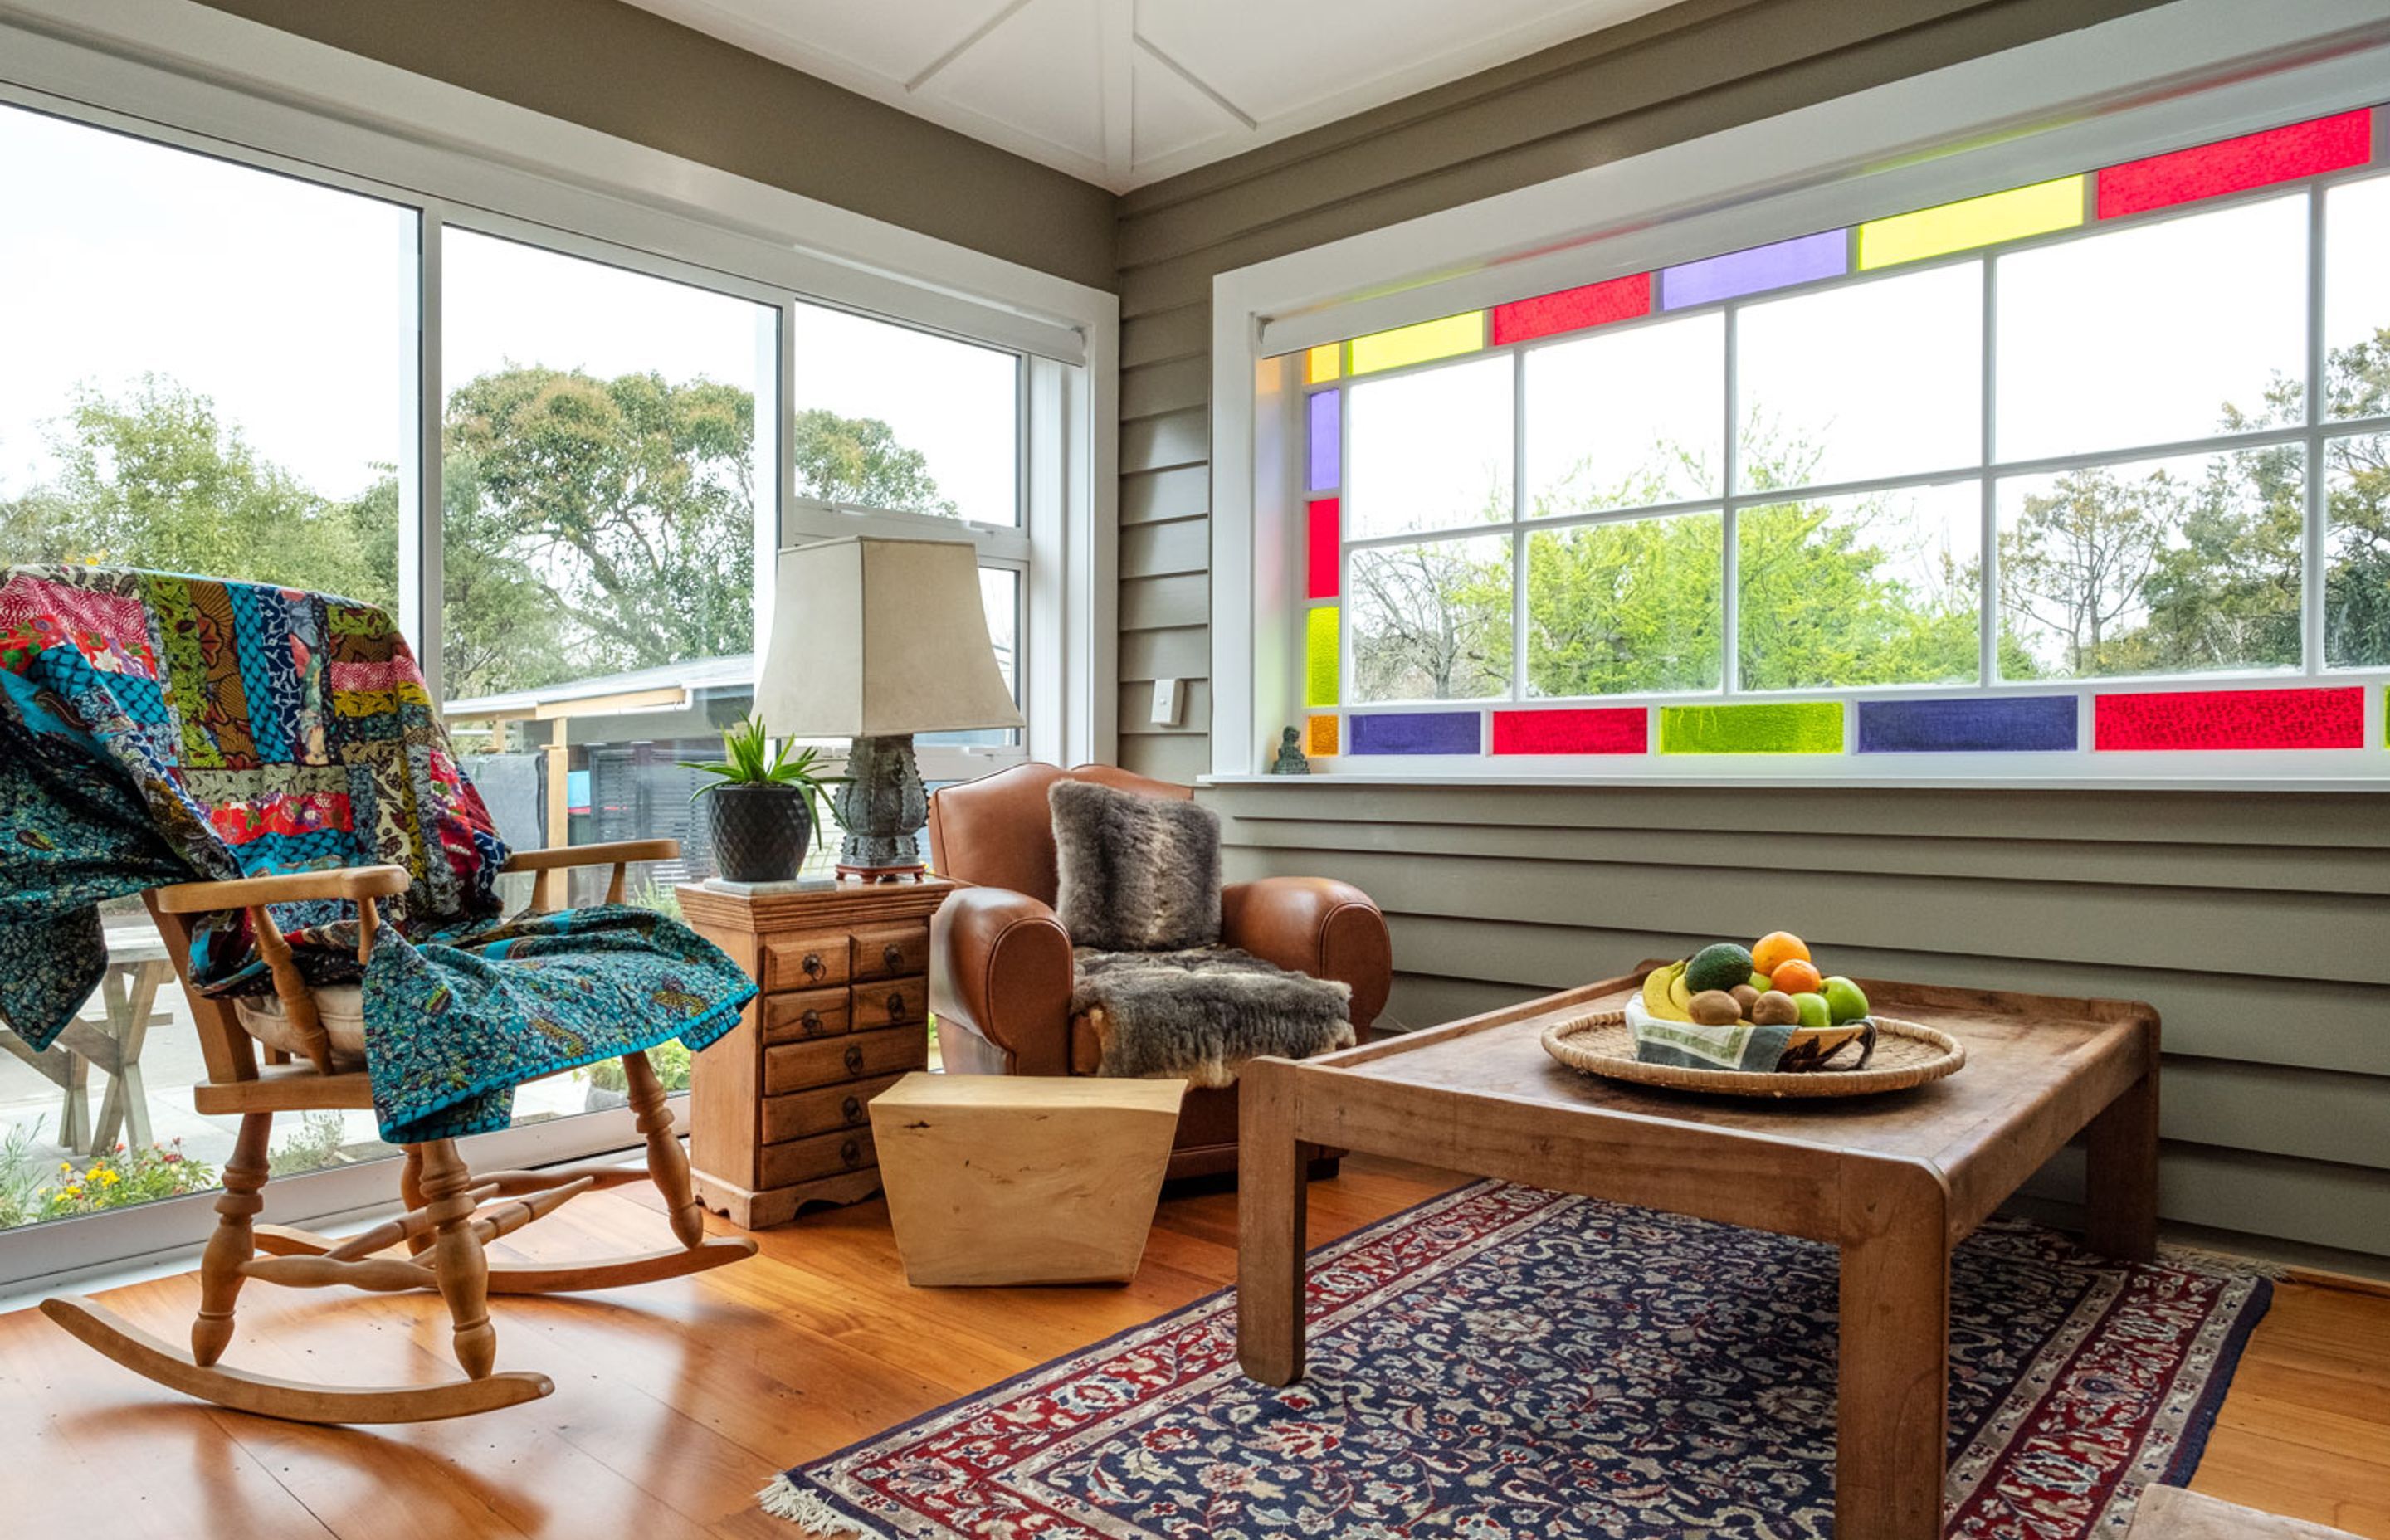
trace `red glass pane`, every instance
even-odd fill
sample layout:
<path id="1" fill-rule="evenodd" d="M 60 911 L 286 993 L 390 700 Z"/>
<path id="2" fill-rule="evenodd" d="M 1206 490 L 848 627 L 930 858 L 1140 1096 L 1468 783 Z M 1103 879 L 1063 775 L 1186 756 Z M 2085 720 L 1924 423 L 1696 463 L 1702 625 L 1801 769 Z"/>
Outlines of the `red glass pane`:
<path id="1" fill-rule="evenodd" d="M 2095 747 L 2101 751 L 2167 751 L 2351 749 L 2364 747 L 2364 691 L 2362 687 L 2321 688 L 2284 688 L 2098 695 L 2094 702 Z"/>
<path id="2" fill-rule="evenodd" d="M 1646 315 L 1651 310 L 1651 276 L 1648 272 L 1496 306 L 1492 317 L 1492 343 L 1497 346 Z"/>
<path id="3" fill-rule="evenodd" d="M 1311 500 L 1308 505 L 1308 598 L 1334 598 L 1340 594 L 1340 546 L 1341 533 L 1340 501 L 1336 496 Z"/>
<path id="4" fill-rule="evenodd" d="M 2104 220 L 2364 164 L 2371 156 L 2371 110 L 2360 109 L 2107 168 L 2097 175 L 2097 215 Z"/>
<path id="5" fill-rule="evenodd" d="M 1648 752 L 1647 710 L 1643 707 L 1538 711 L 1497 711 L 1493 722 L 1493 751 L 1497 754 L 1638 754 Z"/>

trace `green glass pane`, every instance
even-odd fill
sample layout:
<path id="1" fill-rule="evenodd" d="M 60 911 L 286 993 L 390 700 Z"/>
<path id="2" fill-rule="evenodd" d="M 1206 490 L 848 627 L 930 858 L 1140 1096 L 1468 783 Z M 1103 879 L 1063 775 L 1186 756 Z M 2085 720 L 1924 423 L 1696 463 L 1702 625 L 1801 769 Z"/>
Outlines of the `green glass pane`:
<path id="1" fill-rule="evenodd" d="M 1340 690 L 1340 608 L 1332 605 L 1315 608 L 1308 612 L 1306 648 L 1306 704 L 1315 707 L 1338 705 Z"/>
<path id="2" fill-rule="evenodd" d="M 1663 754 L 1752 753 L 1777 754 L 1842 753 L 1844 747 L 1844 705 L 1838 701 L 1705 706 L 1673 706 L 1661 709 L 1660 748 Z"/>

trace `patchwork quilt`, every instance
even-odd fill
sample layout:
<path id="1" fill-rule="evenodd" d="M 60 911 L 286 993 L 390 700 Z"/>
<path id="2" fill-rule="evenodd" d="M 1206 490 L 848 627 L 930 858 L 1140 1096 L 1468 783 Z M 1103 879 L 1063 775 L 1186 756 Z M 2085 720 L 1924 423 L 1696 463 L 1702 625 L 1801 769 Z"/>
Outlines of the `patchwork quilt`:
<path id="1" fill-rule="evenodd" d="M 516 1084 L 675 1038 L 699 1050 L 730 1029 L 754 988 L 732 961 L 683 925 L 628 905 L 504 918 L 495 882 L 508 853 L 480 797 L 456 763 L 411 651 L 384 610 L 348 599 L 260 584 L 102 568 L 20 567 L 0 571 L 0 1019 L 38 1049 L 50 1044 L 99 981 L 106 958 L 98 904 L 163 884 L 382 864 L 404 867 L 411 885 L 387 901 L 368 964 L 357 964 L 358 919 L 347 902 L 289 903 L 273 910 L 311 982 L 363 982 L 368 1069 L 382 1137 L 405 1144 L 507 1126 Z M 270 990 L 246 914 L 210 916 L 193 940 L 189 976 L 210 995 Z"/>

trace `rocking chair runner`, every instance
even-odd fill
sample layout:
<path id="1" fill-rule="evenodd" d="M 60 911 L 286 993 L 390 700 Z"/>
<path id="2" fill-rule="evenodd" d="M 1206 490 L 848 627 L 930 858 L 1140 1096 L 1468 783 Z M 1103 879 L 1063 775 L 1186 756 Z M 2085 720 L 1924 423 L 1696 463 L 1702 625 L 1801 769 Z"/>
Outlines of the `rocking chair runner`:
<path id="1" fill-rule="evenodd" d="M 271 1121 L 276 1111 L 371 1109 L 372 1091 L 355 1044 L 337 1045 L 267 906 L 315 898 L 354 902 L 361 922 L 359 962 L 369 953 L 379 922 L 375 900 L 405 892 L 409 877 L 392 865 L 168 885 L 144 895 L 186 984 L 210 1077 L 194 1090 L 198 1111 L 240 1114 L 239 1135 L 224 1171 L 217 1226 L 199 1264 L 201 1300 L 187 1355 L 87 1297 L 61 1296 L 44 1302 L 43 1313 L 89 1345 L 158 1383 L 234 1409 L 300 1421 L 326 1423 L 417 1422 L 482 1412 L 551 1394 L 553 1381 L 537 1372 L 494 1372 L 496 1337 L 485 1305 L 488 1293 L 568 1293 L 691 1275 L 753 1254 L 751 1238 L 708 1239 L 663 1089 L 644 1052 L 623 1056 L 629 1102 L 649 1153 L 646 1171 L 602 1164 L 473 1175 L 450 1137 L 406 1146 L 398 1180 L 406 1213 L 345 1240 L 254 1221 L 263 1210 Z M 309 1385 L 222 1367 L 242 1287 L 251 1278 L 305 1289 L 338 1284 L 377 1291 L 437 1289 L 453 1316 L 455 1354 L 468 1378 L 442 1385 L 366 1388 Z M 483 1248 L 583 1193 L 647 1179 L 662 1194 L 678 1247 L 575 1265 L 491 1264 Z M 231 1000 L 204 995 L 192 984 L 187 960 L 196 917 L 246 909 L 299 1057 L 260 1042 Z M 622 902 L 627 864 L 676 858 L 676 841 L 644 841 L 513 853 L 500 871 L 537 873 L 543 911 L 568 867 L 611 864 L 608 903 Z"/>

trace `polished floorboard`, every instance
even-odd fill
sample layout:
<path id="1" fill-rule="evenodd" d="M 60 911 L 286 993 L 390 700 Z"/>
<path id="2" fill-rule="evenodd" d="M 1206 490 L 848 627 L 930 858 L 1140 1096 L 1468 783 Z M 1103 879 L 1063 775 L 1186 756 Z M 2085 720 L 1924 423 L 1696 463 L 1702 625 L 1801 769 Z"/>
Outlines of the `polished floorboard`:
<path id="1" fill-rule="evenodd" d="M 816 1213 L 763 1236 L 759 1257 L 701 1277 L 575 1300 L 495 1299 L 501 1367 L 544 1370 L 559 1386 L 550 1399 L 477 1418 L 372 1431 L 298 1426 L 212 1409 L 161 1391 L 86 1350 L 31 1310 L 0 1316 L 0 1535 L 64 1540 L 444 1539 L 449 1536 L 799 1540 L 800 1531 L 756 1509 L 752 1495 L 774 1473 L 1200 1297 L 1234 1276 L 1235 1194 L 1220 1188 L 1165 1198 L 1139 1277 L 1129 1287 L 916 1291 L 904 1284 L 881 1203 Z M 2390 1540 L 2390 1296 L 2290 1283 L 2253 1339 L 2194 1485 L 2217 1495 Z M 230 1362 L 289 1378 L 385 1382 L 450 1376 L 446 1315 L 435 1299 L 250 1287 Z M 582 1198 L 498 1251 L 548 1258 L 666 1244 L 662 1214 L 644 1187 Z M 1311 1240 L 1323 1242 L 1456 1185 L 1458 1177 L 1382 1160 L 1354 1156 L 1337 1178 L 1312 1187 Z M 109 1303 L 173 1341 L 184 1341 L 197 1291 L 186 1276 L 112 1291 Z"/>

